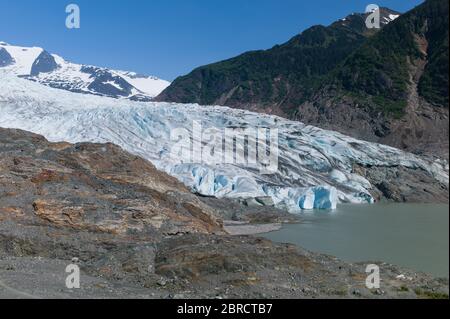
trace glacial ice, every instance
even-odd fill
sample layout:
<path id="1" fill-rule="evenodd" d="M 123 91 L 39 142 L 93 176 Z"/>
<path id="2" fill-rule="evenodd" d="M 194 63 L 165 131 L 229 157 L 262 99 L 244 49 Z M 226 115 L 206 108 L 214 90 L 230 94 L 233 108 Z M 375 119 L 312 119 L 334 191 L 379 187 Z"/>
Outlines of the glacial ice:
<path id="1" fill-rule="evenodd" d="M 305 193 L 303 195 L 302 194 L 298 200 L 298 207 L 303 210 L 310 210 L 314 209 L 315 205 L 315 199 L 316 199 L 314 191 L 311 189 L 307 189 Z"/>
<path id="2" fill-rule="evenodd" d="M 354 165 L 367 166 L 400 166 L 428 171 L 439 181 L 448 184 L 448 163 L 440 160 L 433 161 L 424 159 L 388 146 L 362 141 L 337 133 L 272 116 L 217 106 L 201 106 L 194 104 L 144 103 L 73 93 L 50 88 L 22 79 L 0 70 L 0 127 L 22 129 L 43 135 L 52 142 L 65 141 L 75 143 L 81 142 L 114 143 L 134 154 L 149 160 L 159 169 L 177 178 L 193 191 L 206 196 L 234 198 L 252 198 L 270 196 L 275 204 L 292 212 L 314 209 L 335 209 L 338 203 L 374 203 L 371 193 L 372 186 L 368 180 L 354 172 Z M 230 127 L 276 128 L 278 132 L 278 170 L 271 174 L 262 174 L 256 166 L 234 163 L 216 164 L 190 158 L 190 142 L 202 146 L 194 135 L 184 144 L 179 144 L 184 151 L 175 155 L 171 152 L 178 141 L 171 139 L 172 129 L 180 129 L 192 134 L 194 123 L 199 123 L 205 129 L 225 130 Z"/>
<path id="3" fill-rule="evenodd" d="M 267 194 L 273 198 L 278 207 L 285 208 L 290 211 L 293 212 L 304 210 L 320 209 L 329 210 L 335 210 L 338 202 L 339 202 L 337 188 L 330 186 L 318 186 L 316 187 L 286 188 L 282 187 L 270 187 L 266 189 Z"/>
<path id="4" fill-rule="evenodd" d="M 319 209 L 336 209 L 337 201 L 338 201 L 336 188 L 332 187 L 329 187 L 319 186 L 314 188 L 313 187 L 314 197 L 314 208 Z"/>

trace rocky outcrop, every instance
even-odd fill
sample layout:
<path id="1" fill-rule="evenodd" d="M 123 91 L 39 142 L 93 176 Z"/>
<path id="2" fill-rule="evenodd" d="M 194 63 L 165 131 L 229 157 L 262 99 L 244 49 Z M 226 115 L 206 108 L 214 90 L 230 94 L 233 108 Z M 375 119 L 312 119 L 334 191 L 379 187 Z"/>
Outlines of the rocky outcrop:
<path id="1" fill-rule="evenodd" d="M 85 144 L 72 145 L 67 143 L 51 144 L 42 137 L 21 131 L 0 129 L 0 216 L 2 220 L 18 218 L 21 222 L 67 228 L 126 236 L 154 237 L 165 234 L 188 233 L 208 233 L 223 232 L 221 222 L 213 214 L 211 208 L 201 202 L 175 179 L 158 171 L 148 162 L 138 157 L 130 155 L 112 144 L 101 145 Z"/>
<path id="2" fill-rule="evenodd" d="M 449 199 L 449 192 L 448 185 L 443 183 L 433 183 L 429 176 L 425 172 L 420 170 L 401 167 L 363 167 L 355 164 L 352 170 L 356 173 L 370 181 L 373 186 L 371 194 L 377 201 L 384 201 L 418 203 L 448 203 Z"/>
<path id="3" fill-rule="evenodd" d="M 37 58 L 33 64 L 31 68 L 30 76 L 39 76 L 40 73 L 49 73 L 57 69 L 58 68 L 58 64 L 56 63 L 55 59 L 51 54 L 44 50 Z"/>
<path id="4" fill-rule="evenodd" d="M 13 62 L 13 60 L 11 56 L 4 48 L 0 47 L 0 67 L 4 67 L 7 66 Z"/>

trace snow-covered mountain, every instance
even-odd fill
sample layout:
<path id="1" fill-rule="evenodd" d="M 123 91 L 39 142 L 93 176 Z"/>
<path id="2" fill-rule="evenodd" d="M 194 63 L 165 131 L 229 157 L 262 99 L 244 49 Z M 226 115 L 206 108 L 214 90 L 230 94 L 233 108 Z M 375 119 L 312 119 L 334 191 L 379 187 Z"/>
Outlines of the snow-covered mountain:
<path id="1" fill-rule="evenodd" d="M 291 211 L 314 208 L 334 208 L 338 202 L 350 202 L 354 203 L 373 202 L 371 192 L 374 186 L 365 178 L 353 170 L 355 164 L 367 167 L 398 167 L 426 172 L 436 180 L 448 185 L 448 163 L 437 160 L 426 160 L 391 147 L 357 140 L 338 133 L 321 129 L 273 116 L 216 106 L 205 107 L 194 104 L 144 103 L 68 92 L 47 87 L 15 76 L 10 72 L 0 70 L 0 127 L 21 129 L 44 135 L 51 141 L 113 143 L 152 162 L 157 168 L 179 179 L 196 192 L 209 196 L 254 198 L 269 195 L 279 207 L 286 207 Z M 198 135 L 192 133 L 196 124 L 202 124 L 203 130 L 210 129 L 221 131 L 227 128 L 272 128 L 278 130 L 278 143 L 279 149 L 278 170 L 272 174 L 262 174 L 255 166 L 238 164 L 207 164 L 203 161 L 193 161 L 182 154 L 173 154 L 174 147 L 179 142 L 172 134 L 175 128 L 189 133 L 193 143 L 200 142 Z"/>
<path id="2" fill-rule="evenodd" d="M 61 57 L 57 55 L 48 53 L 46 50 L 38 47 L 24 47 L 9 45 L 4 42 L 0 42 L 0 68 L 7 70 L 20 77 L 40 83 L 50 87 L 56 88 L 78 93 L 83 93 L 137 101 L 149 101 L 163 91 L 170 83 L 155 77 L 140 75 L 136 73 L 107 69 L 94 66 L 77 64 L 66 61 Z"/>

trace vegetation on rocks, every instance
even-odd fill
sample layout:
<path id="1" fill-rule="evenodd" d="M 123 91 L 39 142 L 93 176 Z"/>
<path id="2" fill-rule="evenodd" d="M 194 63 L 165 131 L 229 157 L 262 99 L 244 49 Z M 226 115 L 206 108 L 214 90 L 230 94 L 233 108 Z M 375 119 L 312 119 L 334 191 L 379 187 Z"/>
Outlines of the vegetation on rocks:
<path id="1" fill-rule="evenodd" d="M 157 99 L 167 101 L 202 104 L 206 105 L 217 104 L 278 115 L 323 128 L 335 130 L 362 139 L 379 142 L 414 152 L 428 152 L 443 157 L 448 157 L 448 141 L 440 143 L 448 133 L 449 60 L 448 51 L 449 4 L 447 0 L 427 0 L 419 6 L 382 26 L 381 30 L 367 29 L 365 25 L 366 14 L 353 14 L 328 26 L 316 26 L 309 28 L 286 43 L 268 50 L 248 52 L 228 60 L 197 68 L 189 74 L 176 79 Z M 381 8 L 381 21 L 387 21 L 398 14 L 386 8 Z"/>

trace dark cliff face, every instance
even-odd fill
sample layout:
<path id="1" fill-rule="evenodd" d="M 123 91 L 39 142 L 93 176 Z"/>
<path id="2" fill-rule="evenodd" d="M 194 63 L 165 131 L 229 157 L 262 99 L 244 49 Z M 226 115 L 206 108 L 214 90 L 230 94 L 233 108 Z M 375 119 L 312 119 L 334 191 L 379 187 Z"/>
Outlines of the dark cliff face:
<path id="1" fill-rule="evenodd" d="M 90 77 L 95 80 L 88 86 L 88 89 L 101 95 L 109 96 L 117 98 L 120 97 L 125 97 L 131 95 L 134 87 L 121 77 L 113 74 L 108 70 L 96 67 L 90 66 L 83 66 L 81 70 L 85 73 L 90 75 Z"/>
<path id="2" fill-rule="evenodd" d="M 448 131 L 448 0 L 429 0 L 416 8 L 392 21 L 399 14 L 385 9 L 381 10 L 382 29 L 378 31 L 367 29 L 365 25 L 366 15 L 354 14 L 327 27 L 320 26 L 312 27 L 284 44 L 265 51 L 248 52 L 236 58 L 199 68 L 187 75 L 179 78 L 156 99 L 163 101 L 223 105 L 279 115 L 325 128 L 336 130 L 363 139 L 384 143 L 415 152 L 430 152 L 445 157 L 449 141 L 444 136 Z M 429 147 L 431 140 L 435 146 Z"/>
<path id="3" fill-rule="evenodd" d="M 52 55 L 46 51 L 43 51 L 34 62 L 32 66 L 30 75 L 33 76 L 37 76 L 41 73 L 48 73 L 53 71 L 57 69 L 58 65 Z"/>
<path id="4" fill-rule="evenodd" d="M 10 65 L 13 61 L 12 57 L 11 56 L 4 48 L 0 48 L 0 67 L 4 67 Z"/>

